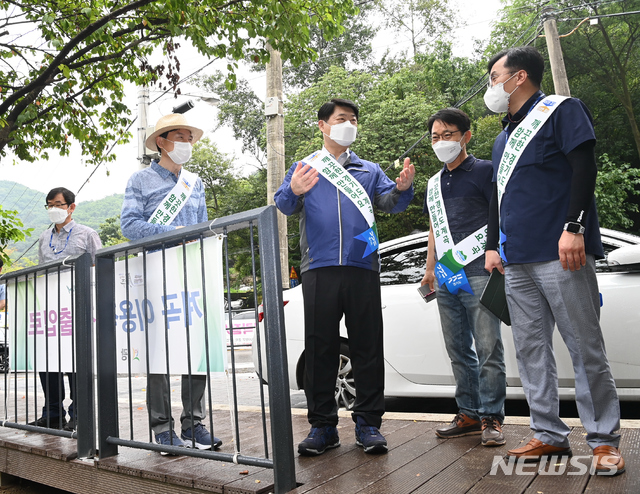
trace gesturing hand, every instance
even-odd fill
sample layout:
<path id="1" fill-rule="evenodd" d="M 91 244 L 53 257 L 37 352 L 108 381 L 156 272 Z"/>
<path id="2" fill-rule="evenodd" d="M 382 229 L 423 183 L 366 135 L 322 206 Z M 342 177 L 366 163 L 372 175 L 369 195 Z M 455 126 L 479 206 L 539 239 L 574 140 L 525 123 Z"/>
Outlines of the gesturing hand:
<path id="1" fill-rule="evenodd" d="M 307 192 L 319 181 L 318 172 L 317 170 L 309 165 L 305 165 L 301 162 L 298 162 L 295 170 L 292 176 L 290 184 L 293 193 L 298 196 Z"/>
<path id="2" fill-rule="evenodd" d="M 400 191 L 404 191 L 408 189 L 411 185 L 413 181 L 415 174 L 415 167 L 410 162 L 410 158 L 406 157 L 404 161 L 403 169 L 398 178 L 396 178 L 397 189 Z"/>

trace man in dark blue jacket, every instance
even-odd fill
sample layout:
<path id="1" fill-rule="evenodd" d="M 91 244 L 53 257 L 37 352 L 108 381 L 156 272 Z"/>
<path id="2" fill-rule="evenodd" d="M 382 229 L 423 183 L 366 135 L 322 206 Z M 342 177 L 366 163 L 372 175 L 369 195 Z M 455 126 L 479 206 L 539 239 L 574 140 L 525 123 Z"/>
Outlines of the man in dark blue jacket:
<path id="1" fill-rule="evenodd" d="M 384 369 L 382 320 L 376 228 L 373 207 L 391 213 L 404 211 L 413 197 L 412 185 L 415 169 L 406 158 L 403 169 L 395 183 L 386 176 L 378 164 L 362 160 L 348 148 L 357 135 L 358 107 L 349 100 L 333 99 L 318 110 L 318 125 L 324 136 L 323 149 L 293 165 L 275 195 L 276 206 L 286 215 L 300 213 L 301 271 L 305 313 L 305 368 L 304 384 L 311 430 L 307 438 L 299 444 L 299 453 L 303 455 L 320 455 L 327 449 L 339 446 L 337 405 L 334 397 L 340 350 L 340 321 L 344 314 L 357 393 L 352 416 L 356 426 L 356 442 L 368 453 L 383 453 L 387 451 L 387 442 L 379 431 L 384 410 Z"/>

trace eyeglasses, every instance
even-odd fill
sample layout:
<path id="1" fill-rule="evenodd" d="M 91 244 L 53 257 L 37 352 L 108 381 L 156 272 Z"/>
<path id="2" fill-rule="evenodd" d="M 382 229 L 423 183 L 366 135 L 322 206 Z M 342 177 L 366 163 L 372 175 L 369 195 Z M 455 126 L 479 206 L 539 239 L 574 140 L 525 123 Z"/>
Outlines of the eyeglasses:
<path id="1" fill-rule="evenodd" d="M 487 85 L 490 89 L 493 85 L 495 85 L 497 79 L 503 76 L 508 74 L 511 75 L 516 73 L 519 71 L 509 71 L 511 72 L 507 72 L 500 74 L 492 74 L 489 79 Z"/>
<path id="2" fill-rule="evenodd" d="M 462 132 L 458 130 L 456 131 L 447 131 L 441 134 L 432 134 L 431 137 L 432 143 L 436 143 L 440 140 L 448 141 L 452 139 L 452 138 L 455 133 Z"/>
<path id="3" fill-rule="evenodd" d="M 43 205 L 46 210 L 50 210 L 52 208 L 60 208 L 63 206 L 68 206 L 68 203 L 58 203 L 54 204 L 50 204 L 52 205 L 47 204 Z"/>

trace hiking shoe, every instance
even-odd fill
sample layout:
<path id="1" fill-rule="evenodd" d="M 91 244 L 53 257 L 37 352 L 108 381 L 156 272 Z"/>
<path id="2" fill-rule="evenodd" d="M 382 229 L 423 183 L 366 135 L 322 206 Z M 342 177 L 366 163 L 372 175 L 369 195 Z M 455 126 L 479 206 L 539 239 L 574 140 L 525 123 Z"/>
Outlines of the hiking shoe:
<path id="1" fill-rule="evenodd" d="M 496 446 L 505 444 L 506 440 L 502 431 L 500 421 L 494 417 L 483 417 L 481 421 L 482 435 L 481 441 L 483 446 Z"/>
<path id="2" fill-rule="evenodd" d="M 469 435 L 482 434 L 482 425 L 480 421 L 472 419 L 465 414 L 461 412 L 457 414 L 449 425 L 442 427 L 436 429 L 436 436 L 443 438 L 451 438 Z"/>
<path id="3" fill-rule="evenodd" d="M 194 428 L 195 447 L 198 449 L 207 450 L 212 449 L 212 437 L 206 427 L 199 422 Z M 181 431 L 181 438 L 184 442 L 186 447 L 191 448 L 194 444 L 192 437 L 192 431 L 190 427 L 189 429 Z M 222 445 L 222 441 L 214 436 L 213 438 L 213 449 L 217 449 Z"/>
<path id="4" fill-rule="evenodd" d="M 28 425 L 54 429 L 63 429 L 67 425 L 67 421 L 65 417 L 62 417 L 62 420 L 60 422 L 60 417 L 48 417 L 42 416 L 34 421 L 28 423 Z M 49 421 L 49 424 L 46 422 Z"/>
<path id="5" fill-rule="evenodd" d="M 173 430 L 155 434 L 155 443 L 165 446 L 171 446 L 184 447 L 186 446 Z M 173 455 L 175 454 L 163 451 L 160 454 L 164 456 L 169 455 Z"/>
<path id="6" fill-rule="evenodd" d="M 355 431 L 356 440 L 356 444 L 364 448 L 364 452 L 372 454 L 386 453 L 388 451 L 387 442 L 383 435 L 379 432 L 378 428 L 367 424 L 364 419 L 358 416 L 357 419 Z"/>
<path id="7" fill-rule="evenodd" d="M 298 448 L 299 454 L 305 456 L 314 456 L 321 455 L 327 449 L 335 448 L 340 446 L 340 442 L 337 429 L 335 426 L 324 426 L 322 427 L 312 427 L 306 439 L 299 443 Z"/>

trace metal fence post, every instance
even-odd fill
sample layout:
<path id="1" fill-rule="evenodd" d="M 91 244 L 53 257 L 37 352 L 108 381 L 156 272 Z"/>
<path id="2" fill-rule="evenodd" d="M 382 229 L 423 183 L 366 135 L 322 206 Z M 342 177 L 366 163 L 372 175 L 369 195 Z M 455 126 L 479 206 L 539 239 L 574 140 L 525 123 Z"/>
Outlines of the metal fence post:
<path id="1" fill-rule="evenodd" d="M 288 492 L 296 487 L 291 411 L 284 320 L 277 219 L 275 206 L 269 206 L 258 215 L 258 227 L 261 240 L 259 244 L 265 320 L 267 361 L 269 399 L 272 446 L 274 466 L 274 490 L 276 494 Z"/>
<path id="2" fill-rule="evenodd" d="M 77 420 L 77 453 L 79 458 L 86 458 L 95 456 L 95 425 L 94 402 L 93 375 L 92 328 L 92 321 L 91 256 L 88 252 L 78 258 L 75 263 L 75 275 L 74 286 L 75 308 L 74 320 L 76 344 L 76 372 L 75 415 L 81 420 Z"/>
<path id="3" fill-rule="evenodd" d="M 115 264 L 113 256 L 103 257 L 96 256 L 96 337 L 97 377 L 98 418 L 98 450 L 99 458 L 114 456 L 118 453 L 118 445 L 107 442 L 108 437 L 119 437 L 117 381 L 115 292 Z"/>

